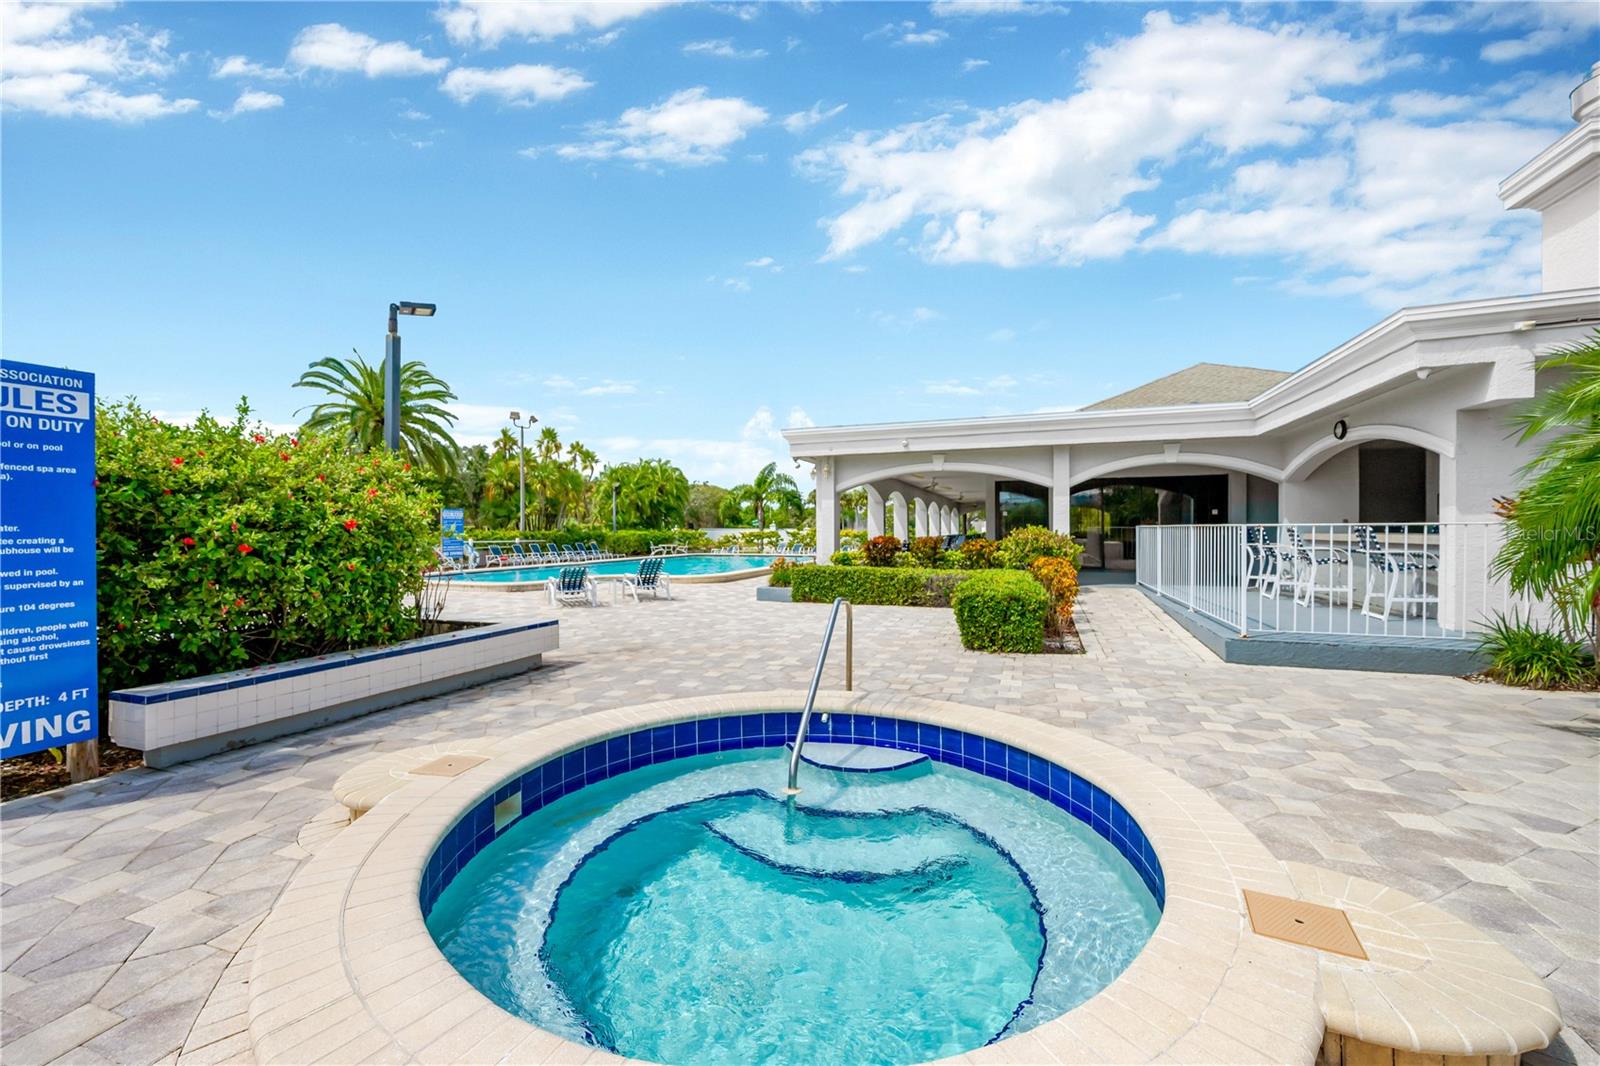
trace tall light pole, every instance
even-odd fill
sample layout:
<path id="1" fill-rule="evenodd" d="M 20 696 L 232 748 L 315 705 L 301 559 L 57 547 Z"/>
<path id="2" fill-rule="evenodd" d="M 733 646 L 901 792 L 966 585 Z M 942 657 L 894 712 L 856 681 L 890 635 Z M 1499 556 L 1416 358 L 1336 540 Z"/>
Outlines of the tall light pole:
<path id="1" fill-rule="evenodd" d="M 519 430 L 519 514 L 518 527 L 519 533 L 526 532 L 526 488 L 525 465 L 525 431 L 538 422 L 537 416 L 530 414 L 525 422 L 521 421 L 521 414 L 517 411 L 510 411 L 510 419 Z"/>
<path id="2" fill-rule="evenodd" d="M 391 451 L 400 451 L 401 367 L 401 339 L 398 332 L 397 315 L 432 317 L 436 312 L 436 305 L 431 304 L 402 301 L 390 304 L 385 349 L 384 382 L 384 435 L 386 447 Z"/>

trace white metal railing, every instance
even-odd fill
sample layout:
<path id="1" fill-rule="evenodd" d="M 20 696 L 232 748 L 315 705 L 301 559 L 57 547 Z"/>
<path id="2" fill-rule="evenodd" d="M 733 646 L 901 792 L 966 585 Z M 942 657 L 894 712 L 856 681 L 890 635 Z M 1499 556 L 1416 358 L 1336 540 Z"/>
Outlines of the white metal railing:
<path id="1" fill-rule="evenodd" d="M 1494 573 L 1493 563 L 1507 532 L 1501 522 L 1412 524 L 1299 523 L 1142 526 L 1137 531 L 1136 572 L 1139 585 L 1243 634 L 1282 633 L 1419 638 L 1458 638 L 1480 630 L 1498 614 L 1517 613 L 1539 625 L 1552 624 L 1550 605 L 1513 594 L 1505 580 Z"/>

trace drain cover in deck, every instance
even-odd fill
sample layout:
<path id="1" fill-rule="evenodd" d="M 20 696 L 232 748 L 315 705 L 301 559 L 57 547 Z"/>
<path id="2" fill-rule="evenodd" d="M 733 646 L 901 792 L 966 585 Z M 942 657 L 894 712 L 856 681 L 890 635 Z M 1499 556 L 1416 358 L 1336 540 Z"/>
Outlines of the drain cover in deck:
<path id="1" fill-rule="evenodd" d="M 454 777 L 488 760 L 483 756 L 460 754 L 448 754 L 409 770 L 409 774 L 429 776 Z"/>
<path id="2" fill-rule="evenodd" d="M 1324 951 L 1364 960 L 1368 957 L 1345 911 L 1305 901 L 1245 889 L 1244 896 L 1252 928 L 1257 934 Z"/>

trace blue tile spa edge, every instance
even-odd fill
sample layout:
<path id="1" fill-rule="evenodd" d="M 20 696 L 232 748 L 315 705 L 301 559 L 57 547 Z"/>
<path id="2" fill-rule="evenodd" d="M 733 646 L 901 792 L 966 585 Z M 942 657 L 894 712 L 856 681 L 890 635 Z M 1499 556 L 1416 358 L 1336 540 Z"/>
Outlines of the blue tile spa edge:
<path id="1" fill-rule="evenodd" d="M 747 748 L 783 746 L 793 739 L 800 713 L 775 711 L 694 720 L 651 727 L 599 741 L 539 763 L 482 798 L 439 839 L 423 869 L 418 901 L 426 917 L 442 891 L 478 852 L 529 814 L 585 786 L 645 766 L 708 753 Z M 809 739 L 881 746 L 913 751 L 1023 789 L 1069 813 L 1113 845 L 1143 881 L 1159 908 L 1165 909 L 1165 879 L 1159 859 L 1139 824 L 1114 797 L 1091 781 L 1048 760 L 1002 742 L 961 730 L 869 714 L 834 712 L 829 722 L 812 721 Z M 496 827 L 494 808 L 515 795 L 519 797 L 519 814 Z"/>

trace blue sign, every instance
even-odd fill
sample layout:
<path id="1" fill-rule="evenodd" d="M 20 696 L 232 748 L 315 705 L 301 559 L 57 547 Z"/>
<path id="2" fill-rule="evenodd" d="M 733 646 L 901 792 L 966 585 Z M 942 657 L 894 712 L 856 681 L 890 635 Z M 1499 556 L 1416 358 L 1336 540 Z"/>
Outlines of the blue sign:
<path id="1" fill-rule="evenodd" d="M 452 534 L 459 535 L 465 533 L 464 508 L 442 508 L 440 527 L 444 534 Z"/>
<path id="2" fill-rule="evenodd" d="M 95 738 L 98 731 L 95 508 L 94 375 L 0 359 L 0 759 Z"/>

